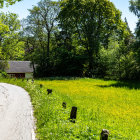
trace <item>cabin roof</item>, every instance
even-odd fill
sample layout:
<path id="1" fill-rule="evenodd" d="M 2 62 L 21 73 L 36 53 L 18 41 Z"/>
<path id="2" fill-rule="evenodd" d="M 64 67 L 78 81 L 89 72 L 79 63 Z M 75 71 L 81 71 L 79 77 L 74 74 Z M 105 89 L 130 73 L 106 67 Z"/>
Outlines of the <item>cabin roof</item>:
<path id="1" fill-rule="evenodd" d="M 9 67 L 6 71 L 8 73 L 33 73 L 33 68 L 31 64 L 31 61 L 8 61 Z"/>

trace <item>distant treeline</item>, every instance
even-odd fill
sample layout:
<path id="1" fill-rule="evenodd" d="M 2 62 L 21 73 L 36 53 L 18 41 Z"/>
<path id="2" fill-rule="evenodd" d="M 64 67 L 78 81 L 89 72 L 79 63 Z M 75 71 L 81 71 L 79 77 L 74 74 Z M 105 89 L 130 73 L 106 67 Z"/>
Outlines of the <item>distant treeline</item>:
<path id="1" fill-rule="evenodd" d="M 96 77 L 114 79 L 140 79 L 140 21 L 138 21 L 135 33 L 134 35 L 130 30 L 126 17 L 124 22 L 121 18 L 121 13 L 110 0 L 62 0 L 58 1 L 42 0 L 35 6 L 29 10 L 30 14 L 27 18 L 19 22 L 16 15 L 10 13 L 8 14 L 0 13 L 0 22 L 2 29 L 0 32 L 0 55 L 1 59 L 10 60 L 31 60 L 33 65 L 37 64 L 36 69 L 34 66 L 34 74 L 36 77 L 59 76 Z M 130 9 L 136 16 L 140 17 L 140 2 L 137 0 L 130 0 Z"/>

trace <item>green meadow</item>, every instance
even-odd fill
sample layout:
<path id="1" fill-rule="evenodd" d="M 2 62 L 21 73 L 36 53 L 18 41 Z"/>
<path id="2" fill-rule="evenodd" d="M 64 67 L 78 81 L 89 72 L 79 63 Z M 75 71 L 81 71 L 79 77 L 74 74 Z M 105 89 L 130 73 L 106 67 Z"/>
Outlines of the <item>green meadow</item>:
<path id="1" fill-rule="evenodd" d="M 106 129 L 110 131 L 109 140 L 116 140 L 120 139 L 125 140 L 136 140 L 140 139 L 140 82 L 131 82 L 111 81 L 107 81 L 96 79 L 90 79 L 86 78 L 80 79 L 69 79 L 65 78 L 61 79 L 53 78 L 42 80 L 35 80 L 34 84 L 30 79 L 28 82 L 26 80 L 22 81 L 20 78 L 19 80 L 9 79 L 1 80 L 1 82 L 6 82 L 14 84 L 21 86 L 26 89 L 29 93 L 31 97 L 32 102 L 34 109 L 34 115 L 36 119 L 36 127 L 37 138 L 40 140 L 69 140 L 67 139 L 76 140 L 91 140 L 99 140 L 102 129 Z M 73 106 L 77 106 L 77 117 L 75 123 L 70 121 L 70 113 Z M 51 89 L 53 90 L 52 94 L 47 95 L 47 89 Z M 66 109 L 62 107 L 62 102 L 66 102 Z M 39 87 L 41 83 L 43 86 Z"/>

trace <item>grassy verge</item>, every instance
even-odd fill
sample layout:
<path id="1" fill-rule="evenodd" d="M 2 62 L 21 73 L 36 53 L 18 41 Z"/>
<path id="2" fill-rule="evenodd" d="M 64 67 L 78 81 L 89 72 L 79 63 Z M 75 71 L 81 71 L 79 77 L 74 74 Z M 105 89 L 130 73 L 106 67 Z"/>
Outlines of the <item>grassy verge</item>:
<path id="1" fill-rule="evenodd" d="M 18 85 L 24 88 L 28 91 L 31 97 L 32 103 L 34 107 L 34 115 L 37 120 L 37 135 L 38 139 L 43 140 L 63 140 L 67 139 L 76 140 L 74 139 L 87 140 L 91 139 L 100 140 L 100 134 L 102 129 L 109 129 L 110 133 L 109 139 L 120 139 L 127 140 L 129 139 L 134 140 L 139 139 L 140 135 L 140 83 L 134 83 L 111 81 L 107 81 L 91 79 L 70 79 L 56 80 L 52 78 L 51 79 L 41 80 L 36 80 L 34 84 L 30 81 L 15 80 L 1 79 L 0 81 Z M 69 122 L 70 111 L 72 106 L 76 106 L 78 109 L 76 123 Z M 53 89 L 53 94 L 47 96 L 47 88 Z M 62 106 L 62 102 L 67 102 L 67 107 L 65 110 Z M 42 84 L 44 87 L 40 88 L 39 84 Z"/>

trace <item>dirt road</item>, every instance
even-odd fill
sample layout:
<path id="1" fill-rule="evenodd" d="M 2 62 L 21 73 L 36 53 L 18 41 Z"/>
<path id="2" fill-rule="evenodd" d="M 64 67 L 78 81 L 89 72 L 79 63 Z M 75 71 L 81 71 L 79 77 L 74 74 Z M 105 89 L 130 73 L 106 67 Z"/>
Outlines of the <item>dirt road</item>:
<path id="1" fill-rule="evenodd" d="M 17 86 L 12 85 L 4 83 L 0 83 L 0 140 L 35 140 L 34 125 L 33 113 L 29 95 L 28 94 L 25 90 Z"/>

